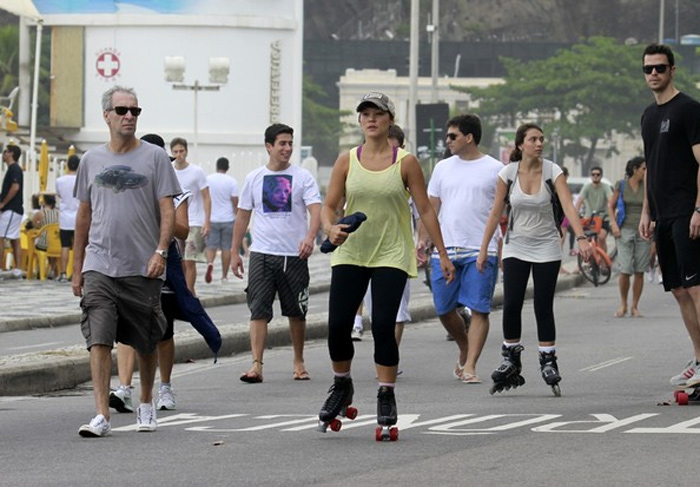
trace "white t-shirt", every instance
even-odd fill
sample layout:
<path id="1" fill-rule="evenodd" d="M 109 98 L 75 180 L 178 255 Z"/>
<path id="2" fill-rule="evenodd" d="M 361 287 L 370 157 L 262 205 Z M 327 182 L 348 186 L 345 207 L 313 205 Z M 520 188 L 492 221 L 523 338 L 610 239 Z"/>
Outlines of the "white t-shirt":
<path id="1" fill-rule="evenodd" d="M 441 161 L 436 165 L 428 185 L 428 196 L 440 198 L 441 203 L 438 217 L 445 247 L 458 247 L 475 251 L 479 250 L 490 211 L 493 205 L 498 174 L 503 167 L 501 162 L 487 155 L 475 160 L 463 160 L 457 154 Z M 497 238 L 495 235 L 488 247 L 489 252 L 497 252 Z"/>
<path id="2" fill-rule="evenodd" d="M 205 215 L 203 199 L 201 191 L 208 187 L 207 179 L 204 172 L 200 167 L 190 163 L 185 169 L 178 169 L 173 165 L 178 179 L 183 190 L 188 190 L 192 192 L 192 196 L 189 201 L 188 214 L 189 226 L 203 227 L 205 220 Z"/>
<path id="3" fill-rule="evenodd" d="M 545 185 L 545 177 L 542 178 L 539 192 L 531 195 L 523 193 L 517 177 L 518 163 L 509 164 L 500 171 L 499 176 L 507 185 L 509 179 L 513 181 L 510 196 L 510 200 L 512 208 L 511 213 L 513 224 L 511 230 L 510 225 L 504 242 L 502 258 L 514 257 L 524 261 L 538 263 L 562 260 L 562 249 L 560 236 L 555 222 L 550 192 Z M 561 167 L 545 159 L 544 164 L 552 164 L 551 176 L 553 184 L 562 173 Z"/>
<path id="4" fill-rule="evenodd" d="M 235 217 L 232 198 L 238 197 L 238 183 L 234 178 L 222 173 L 217 172 L 207 176 L 211 199 L 211 214 L 210 221 L 213 223 L 226 223 L 234 221 Z"/>
<path id="5" fill-rule="evenodd" d="M 79 205 L 79 201 L 73 194 L 76 178 L 76 174 L 67 174 L 56 179 L 55 185 L 57 194 L 59 198 L 58 207 L 60 213 L 59 220 L 59 228 L 63 230 L 75 230 L 75 221 Z"/>
<path id="6" fill-rule="evenodd" d="M 298 247 L 308 231 L 307 207 L 312 204 L 321 204 L 321 198 L 317 184 L 310 172 L 298 166 L 290 165 L 287 169 L 280 171 L 271 171 L 265 166 L 258 168 L 247 175 L 240 194 L 239 208 L 245 210 L 253 210 L 253 221 L 251 233 L 252 239 L 251 251 L 274 255 L 291 256 L 298 256 Z"/>

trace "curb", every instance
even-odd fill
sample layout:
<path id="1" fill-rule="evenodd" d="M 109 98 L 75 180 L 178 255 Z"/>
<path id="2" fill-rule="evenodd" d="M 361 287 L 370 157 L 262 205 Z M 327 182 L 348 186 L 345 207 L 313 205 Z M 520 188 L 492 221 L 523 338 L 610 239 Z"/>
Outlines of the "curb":
<path id="1" fill-rule="evenodd" d="M 91 380 L 89 353 L 84 347 L 76 346 L 68 348 L 10 357 L 8 361 L 0 364 L 0 395 L 7 396 L 42 394 L 72 388 Z M 176 333 L 175 363 L 181 363 L 191 360 L 207 360 L 212 358 L 211 352 L 199 334 L 193 330 Z M 219 355 L 224 356 L 249 352 L 250 348 L 248 326 L 247 322 L 221 326 L 222 345 Z M 287 319 L 276 319 L 269 324 L 266 346 L 271 347 L 289 346 L 290 342 Z M 327 312 L 307 316 L 306 340 L 315 340 L 327 337 Z M 421 298 L 410 303 L 411 320 L 416 322 L 436 318 L 432 299 Z M 582 284 L 585 280 L 580 274 L 559 276 L 556 292 L 563 291 Z M 235 294 L 202 300 L 206 307 L 244 302 L 246 297 L 237 298 Z M 503 297 L 500 287 L 494 294 L 492 303 L 494 308 L 502 307 Z M 330 284 L 312 286 L 311 292 L 316 293 L 329 291 Z M 533 291 L 530 283 L 526 293 L 526 299 L 531 299 Z M 113 374 L 116 373 L 116 351 L 113 351 Z"/>

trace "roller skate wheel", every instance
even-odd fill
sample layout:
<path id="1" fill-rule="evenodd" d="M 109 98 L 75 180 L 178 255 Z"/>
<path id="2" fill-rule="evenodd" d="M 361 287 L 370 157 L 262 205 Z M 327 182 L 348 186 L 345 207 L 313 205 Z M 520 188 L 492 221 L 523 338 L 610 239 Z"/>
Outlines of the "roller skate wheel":
<path id="1" fill-rule="evenodd" d="M 687 393 L 683 391 L 676 391 L 676 400 L 678 404 L 679 405 L 683 406 L 688 405 L 689 401 L 689 397 Z"/>
<path id="2" fill-rule="evenodd" d="M 559 385 L 557 384 L 555 384 L 550 387 L 552 387 L 552 391 L 555 397 L 561 397 L 561 390 Z"/>
<path id="3" fill-rule="evenodd" d="M 678 395 L 684 391 L 679 390 L 675 390 L 673 394 L 674 400 L 678 401 Z"/>
<path id="4" fill-rule="evenodd" d="M 330 429 L 335 432 L 336 432 L 340 431 L 342 427 L 342 423 L 341 421 L 337 419 L 333 419 L 330 423 Z"/>
<path id="5" fill-rule="evenodd" d="M 357 417 L 358 413 L 358 412 L 357 408 L 353 407 L 347 407 L 345 414 L 345 415 L 348 419 L 353 420 Z"/>
<path id="6" fill-rule="evenodd" d="M 389 431 L 389 437 L 390 441 L 397 441 L 399 437 L 399 432 L 398 428 L 394 427 L 391 427 Z"/>

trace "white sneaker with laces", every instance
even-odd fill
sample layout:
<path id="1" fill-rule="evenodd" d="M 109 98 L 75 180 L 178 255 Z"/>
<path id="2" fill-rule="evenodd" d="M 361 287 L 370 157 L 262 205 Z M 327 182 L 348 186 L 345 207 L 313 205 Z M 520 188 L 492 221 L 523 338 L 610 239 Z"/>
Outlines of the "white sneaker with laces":
<path id="1" fill-rule="evenodd" d="M 137 432 L 153 432 L 157 430 L 156 408 L 152 404 L 140 404 L 137 410 Z"/>
<path id="2" fill-rule="evenodd" d="M 111 435 L 111 425 L 101 413 L 91 420 L 89 424 L 82 425 L 79 429 L 79 435 L 83 437 L 100 437 L 107 436 Z"/>
<path id="3" fill-rule="evenodd" d="M 131 395 L 131 390 L 129 386 L 120 385 L 115 391 L 110 392 L 109 402 L 109 406 L 121 413 L 130 412 L 134 412 Z"/>
<path id="4" fill-rule="evenodd" d="M 693 363 L 691 367 L 692 376 L 688 378 L 685 385 L 688 387 L 694 387 L 700 385 L 700 364 L 693 359 Z"/>
<path id="5" fill-rule="evenodd" d="M 696 383 L 700 383 L 700 365 L 697 364 L 695 359 L 692 359 L 687 362 L 683 371 L 679 375 L 674 376 L 670 379 L 670 383 L 674 386 L 684 386 L 688 385 L 691 379 L 695 379 Z"/>
<path id="6" fill-rule="evenodd" d="M 162 410 L 175 410 L 176 406 L 171 386 L 167 385 L 161 385 L 158 394 L 157 409 Z"/>
<path id="7" fill-rule="evenodd" d="M 362 341 L 363 331 L 362 329 L 358 328 L 353 328 L 351 335 L 352 341 Z"/>

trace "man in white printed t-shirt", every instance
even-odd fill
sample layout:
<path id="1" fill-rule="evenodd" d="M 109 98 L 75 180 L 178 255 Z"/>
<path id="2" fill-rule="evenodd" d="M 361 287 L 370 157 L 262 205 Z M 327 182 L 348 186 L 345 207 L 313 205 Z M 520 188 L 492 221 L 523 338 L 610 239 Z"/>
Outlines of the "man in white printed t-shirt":
<path id="1" fill-rule="evenodd" d="M 241 190 L 231 249 L 231 269 L 238 278 L 243 278 L 243 262 L 238 252 L 253 214 L 255 214 L 250 252 L 248 286 L 246 290 L 248 306 L 251 312 L 250 335 L 253 363 L 251 368 L 239 377 L 245 383 L 259 383 L 263 381 L 262 362 L 268 323 L 272 320 L 275 294 L 279 294 L 282 315 L 289 318 L 294 357 L 293 380 L 309 380 L 309 375 L 305 368 L 303 354 L 305 335 L 309 280 L 308 259 L 314 248 L 315 239 L 320 227 L 321 198 L 318 186 L 309 170 L 290 164 L 293 148 L 293 128 L 282 124 L 273 124 L 265 130 L 265 146 L 269 156 L 268 164 L 248 174 Z"/>
<path id="2" fill-rule="evenodd" d="M 207 176 L 211 200 L 211 227 L 206 239 L 207 268 L 205 276 L 205 283 L 211 283 L 212 279 L 213 265 L 217 250 L 221 249 L 222 275 L 221 282 L 228 282 L 227 274 L 230 264 L 231 254 L 230 243 L 233 237 L 233 227 L 238 205 L 238 184 L 236 179 L 226 174 L 229 169 L 229 160 L 223 156 L 216 160 L 216 172 Z"/>
<path id="3" fill-rule="evenodd" d="M 177 137 L 172 140 L 170 144 L 171 153 L 174 158 L 173 165 L 176 174 L 182 188 L 191 191 L 192 196 L 189 202 L 189 222 L 190 230 L 185 243 L 185 250 L 183 258 L 183 267 L 188 288 L 196 296 L 195 285 L 197 275 L 196 262 L 206 262 L 204 254 L 205 246 L 205 239 L 209 233 L 210 229 L 211 203 L 210 194 L 206 176 L 202 168 L 187 161 L 188 148 L 186 139 Z"/>
<path id="4" fill-rule="evenodd" d="M 476 263 L 486 225 L 494 200 L 498 174 L 503 166 L 501 162 L 481 152 L 478 147 L 482 131 L 480 119 L 476 115 L 465 114 L 454 117 L 448 122 L 446 138 L 452 156 L 439 162 L 435 167 L 428 186 L 428 195 L 438 216 L 445 246 L 456 270 L 456 278 L 450 285 L 446 284 L 439 267 L 438 254 L 434 253 L 428 265 L 432 265 L 431 284 L 436 311 L 443 325 L 459 347 L 459 359 L 453 375 L 464 383 L 477 384 L 482 382 L 476 374 L 476 364 L 487 338 L 492 299 L 498 271 L 498 247 L 496 237 L 489 244 L 486 268 L 483 273 L 478 271 Z M 458 313 L 460 306 L 467 306 L 472 312 L 470 328 L 465 332 L 465 323 Z M 429 247 L 425 237 L 421 235 L 418 251 Z"/>

